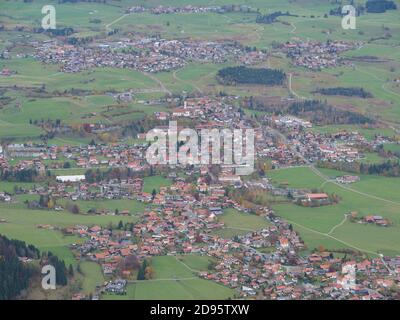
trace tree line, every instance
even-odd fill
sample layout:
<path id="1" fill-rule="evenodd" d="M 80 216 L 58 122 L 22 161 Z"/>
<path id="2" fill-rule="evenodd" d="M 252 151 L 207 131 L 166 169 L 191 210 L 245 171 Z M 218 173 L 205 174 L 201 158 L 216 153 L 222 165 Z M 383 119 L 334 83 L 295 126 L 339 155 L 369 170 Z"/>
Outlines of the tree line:
<path id="1" fill-rule="evenodd" d="M 359 174 L 370 175 L 375 175 L 391 177 L 400 177 L 400 165 L 399 161 L 395 160 L 389 160 L 382 163 L 374 164 L 370 164 L 355 162 L 350 163 L 346 162 L 335 162 L 324 161 L 318 162 L 318 166 L 322 168 L 328 168 L 348 172 Z"/>
<path id="2" fill-rule="evenodd" d="M 150 262 L 146 259 L 144 259 L 141 266 L 140 267 L 137 276 L 137 280 L 146 280 L 153 279 L 155 275 L 155 272 L 153 267 L 152 267 Z"/>
<path id="3" fill-rule="evenodd" d="M 5 169 L 1 168 L 3 169 L 0 169 L 0 180 L 15 182 L 35 182 L 37 179 L 38 175 L 39 175 L 37 170 L 33 169 L 12 170 Z"/>
<path id="4" fill-rule="evenodd" d="M 297 15 L 290 14 L 289 11 L 285 12 L 277 11 L 270 14 L 262 15 L 258 15 L 256 18 L 256 23 L 271 24 L 275 22 L 278 17 L 283 16 L 290 16 L 297 17 Z"/>
<path id="5" fill-rule="evenodd" d="M 387 11 L 388 10 L 395 10 L 397 9 L 397 5 L 393 2 L 395 1 L 379 0 L 371 0 L 367 1 L 365 6 L 368 13 L 383 13 Z"/>
<path id="6" fill-rule="evenodd" d="M 351 96 L 355 96 L 363 98 L 371 98 L 374 96 L 369 92 L 360 87 L 333 87 L 331 88 L 319 88 L 313 92 L 315 93 L 319 93 L 325 95 L 332 95 Z"/>

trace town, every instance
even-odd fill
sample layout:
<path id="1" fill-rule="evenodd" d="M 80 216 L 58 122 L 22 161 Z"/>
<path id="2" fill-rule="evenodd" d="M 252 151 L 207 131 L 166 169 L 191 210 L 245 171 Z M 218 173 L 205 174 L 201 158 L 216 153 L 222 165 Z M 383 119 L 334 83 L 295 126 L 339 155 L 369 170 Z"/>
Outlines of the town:
<path id="1" fill-rule="evenodd" d="M 224 307 L 251 306 L 253 300 L 400 300 L 399 194 L 400 164 L 400 105 L 398 1 L 374 0 L 354 1 L 225 1 L 209 2 L 174 1 L 64 0 L 52 2 L 0 0 L 0 182 L 0 300 L 226 300 Z M 189 309 L 178 309 L 180 316 L 191 313 Z"/>
<path id="2" fill-rule="evenodd" d="M 283 197 L 301 206 L 331 205 L 340 200 L 333 195 L 304 189 L 277 187 L 268 179 L 255 176 L 252 180 L 244 181 L 223 165 L 216 169 L 213 165 L 177 165 L 175 169 L 185 176 L 175 174 L 163 165 L 152 166 L 146 163 L 145 152 L 147 144 L 108 144 L 72 146 L 55 146 L 31 144 L 11 144 L 2 146 L 1 167 L 4 179 L 32 169 L 38 181 L 50 170 L 74 167 L 87 170 L 84 175 L 56 175 L 48 185 L 36 186 L 32 189 L 16 188 L 14 193 L 36 195 L 38 200 L 26 202 L 27 207 L 58 211 L 66 210 L 77 214 L 130 216 L 130 209 L 112 211 L 92 210 L 83 213 L 74 202 L 113 199 L 126 199 L 143 203 L 146 208 L 136 223 L 106 228 L 95 225 L 76 225 L 65 228 L 49 225 L 37 225 L 42 229 L 50 229 L 84 238 L 84 243 L 70 247 L 78 261 L 92 261 L 100 264 L 108 283 L 99 287 L 94 297 L 99 298 L 103 293 L 124 294 L 127 283 L 136 281 L 134 269 L 129 261 L 134 260 L 139 264 L 155 256 L 192 254 L 211 257 L 216 260 L 210 270 L 198 272 L 199 277 L 220 283 L 235 290 L 239 298 L 254 297 L 274 299 L 390 299 L 390 287 L 399 282 L 400 259 L 385 257 L 368 259 L 350 251 L 351 259 L 341 259 L 323 248 L 306 256 L 300 253 L 307 247 L 291 224 L 280 219 L 270 206 L 249 206 L 230 197 L 231 190 L 258 190 Z M 354 162 L 362 159 L 362 150 L 375 150 L 382 144 L 392 142 L 390 137 L 378 137 L 368 141 L 356 132 L 339 132 L 335 134 L 319 134 L 310 132 L 312 122 L 293 116 L 262 118 L 262 127 L 256 128 L 256 155 L 258 159 L 269 158 L 274 169 L 320 162 Z M 163 114 L 164 120 L 197 119 L 195 129 L 219 126 L 251 127 L 253 121 L 240 112 L 226 98 L 202 97 L 186 99 L 181 106 Z M 243 214 L 260 216 L 270 226 L 229 238 L 219 237 L 217 232 L 228 227 L 219 219 L 225 210 L 234 210 Z M 151 193 L 143 191 L 143 177 L 154 175 L 156 171 L 173 179 L 173 184 Z M 350 265 L 369 280 L 358 282 L 344 272 Z M 389 225 L 382 217 L 366 215 L 359 222 Z M 336 177 L 337 183 L 348 184 L 360 181 L 357 176 Z M 2 201 L 12 203 L 14 195 L 3 193 Z M 100 175 L 94 171 L 105 166 L 111 170 Z M 187 180 L 193 176 L 198 176 L 196 187 Z M 84 299 L 88 297 L 80 294 L 75 298 Z M 153 117 L 160 118 L 161 114 L 156 112 Z M 352 219 L 359 219 L 358 215 L 352 214 Z"/>

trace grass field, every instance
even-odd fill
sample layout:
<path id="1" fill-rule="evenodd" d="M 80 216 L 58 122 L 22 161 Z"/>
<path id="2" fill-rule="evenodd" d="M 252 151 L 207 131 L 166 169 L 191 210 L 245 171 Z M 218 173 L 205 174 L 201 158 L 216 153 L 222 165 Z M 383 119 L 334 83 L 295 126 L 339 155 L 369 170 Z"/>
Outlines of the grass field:
<path id="1" fill-rule="evenodd" d="M 124 199 L 119 200 L 110 200 L 92 201 L 88 201 L 78 200 L 74 202 L 78 205 L 80 209 L 83 214 L 87 213 L 91 209 L 97 209 L 98 211 L 107 210 L 112 211 L 110 212 L 115 212 L 116 208 L 120 212 L 124 210 L 128 210 L 131 215 L 137 215 L 141 213 L 145 210 L 146 206 L 141 202 L 134 200 Z M 67 202 L 64 200 L 62 201 L 57 201 L 62 205 Z"/>
<path id="2" fill-rule="evenodd" d="M 183 262 L 185 264 L 189 267 L 194 270 L 202 271 L 206 271 L 208 270 L 208 266 L 210 263 L 215 261 L 215 259 L 211 257 L 206 256 L 194 255 L 182 255 L 177 257 L 179 261 Z"/>
<path id="3" fill-rule="evenodd" d="M 267 177 L 271 179 L 272 183 L 276 185 L 281 185 L 293 188 L 316 188 L 323 183 L 323 180 L 308 169 L 308 168 L 299 167 L 297 168 L 292 168 L 273 170 L 267 172 Z"/>
<path id="4" fill-rule="evenodd" d="M 172 182 L 168 179 L 165 178 L 161 176 L 150 176 L 144 178 L 143 192 L 152 193 L 153 190 L 156 190 L 158 193 L 161 187 L 165 187 L 171 185 Z"/>
<path id="5" fill-rule="evenodd" d="M 80 263 L 80 268 L 84 276 L 83 278 L 82 287 L 84 293 L 87 294 L 94 293 L 96 289 L 96 286 L 103 285 L 105 279 L 104 278 L 100 265 L 94 262 L 86 261 Z"/>
<path id="6" fill-rule="evenodd" d="M 235 209 L 229 208 L 230 209 L 225 209 L 223 214 L 217 218 L 225 224 L 225 226 L 223 229 L 215 231 L 215 234 L 225 238 L 230 238 L 239 235 L 245 234 L 249 232 L 259 230 L 268 226 L 269 222 L 265 218 L 251 214 L 243 213 Z"/>
<path id="7" fill-rule="evenodd" d="M 42 133 L 41 129 L 29 124 L 34 121 L 48 120 L 49 119 L 54 121 L 58 119 L 67 124 L 96 123 L 96 122 L 111 123 L 118 123 L 142 118 L 146 115 L 150 115 L 157 111 L 165 111 L 165 107 L 161 106 L 149 106 L 137 103 L 131 103 L 124 105 L 117 105 L 113 99 L 107 96 L 87 96 L 83 97 L 65 97 L 49 98 L 27 99 L 21 100 L 21 107 L 18 109 L 11 105 L 0 111 L 2 121 L 0 121 L 0 136 L 19 137 L 24 137 L 37 136 Z M 15 123 L 15 127 L 12 127 L 11 123 Z"/>
<path id="8" fill-rule="evenodd" d="M 400 151 L 400 144 L 385 144 L 384 147 L 385 150 L 388 151 L 399 153 Z"/>
<path id="9" fill-rule="evenodd" d="M 168 299 L 175 300 L 206 299 L 206 300 L 217 299 L 226 299 L 234 296 L 234 291 L 231 289 L 211 281 L 201 279 L 193 272 L 180 262 L 174 256 L 160 256 L 152 258 L 152 265 L 155 271 L 155 278 L 152 280 L 144 280 L 129 284 L 127 288 L 127 295 L 123 296 L 109 295 L 104 295 L 103 299 L 127 299 L 132 300 L 159 299 L 164 300 Z M 204 268 L 207 261 L 205 257 L 201 257 L 187 256 L 182 260 L 191 267 Z"/>

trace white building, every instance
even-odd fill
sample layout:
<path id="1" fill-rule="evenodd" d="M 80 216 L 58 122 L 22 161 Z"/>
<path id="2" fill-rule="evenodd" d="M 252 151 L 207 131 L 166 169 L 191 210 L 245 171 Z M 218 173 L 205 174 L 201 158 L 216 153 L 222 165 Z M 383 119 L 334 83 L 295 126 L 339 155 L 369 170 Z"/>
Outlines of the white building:
<path id="1" fill-rule="evenodd" d="M 57 176 L 56 179 L 57 181 L 62 182 L 75 182 L 84 181 L 85 179 L 85 175 L 67 175 L 65 176 Z"/>

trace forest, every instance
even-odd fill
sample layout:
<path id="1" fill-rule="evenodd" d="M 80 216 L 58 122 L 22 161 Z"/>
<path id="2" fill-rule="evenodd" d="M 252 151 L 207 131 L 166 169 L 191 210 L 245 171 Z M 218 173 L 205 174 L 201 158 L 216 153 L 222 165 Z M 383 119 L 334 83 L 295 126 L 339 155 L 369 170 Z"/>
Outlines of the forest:
<path id="1" fill-rule="evenodd" d="M 38 259 L 40 254 L 38 249 L 31 245 L 26 246 L 25 242 L 17 240 L 11 240 L 4 236 L 0 235 L 0 300 L 7 300 L 16 298 L 20 292 L 28 287 L 31 277 L 35 274 L 35 270 L 30 264 L 25 264 L 18 259 L 21 257 L 26 257 L 32 259 Z"/>
<path id="2" fill-rule="evenodd" d="M 392 1 L 382 0 L 370 0 L 366 2 L 366 8 L 367 12 L 372 13 L 383 13 L 387 11 L 385 10 L 395 10 L 397 9 L 397 5 Z"/>
<path id="3" fill-rule="evenodd" d="M 241 84 L 260 84 L 273 86 L 276 85 L 282 85 L 286 79 L 286 75 L 283 71 L 274 69 L 260 68 L 249 68 L 242 66 L 237 67 L 230 67 L 224 68 L 218 71 L 217 78 L 224 84 L 230 85 Z"/>
<path id="4" fill-rule="evenodd" d="M 325 101 L 314 100 L 300 101 L 291 103 L 271 104 L 263 99 L 262 97 L 252 97 L 244 99 L 243 107 L 254 110 L 270 113 L 274 115 L 278 115 L 289 114 L 310 120 L 312 123 L 320 125 L 349 124 L 373 124 L 375 121 L 361 114 L 346 110 L 342 110 L 336 107 L 330 105 Z"/>
<path id="5" fill-rule="evenodd" d="M 71 265 L 69 273 L 68 272 L 64 262 L 50 252 L 41 254 L 38 248 L 32 245 L 28 245 L 24 242 L 19 240 L 10 239 L 0 234 L 0 300 L 8 300 L 17 298 L 22 291 L 28 288 L 31 280 L 36 276 L 40 274 L 37 264 L 33 263 L 22 262 L 20 258 L 25 258 L 33 260 L 39 260 L 39 265 L 42 266 L 48 264 L 54 266 L 56 273 L 56 284 L 62 286 L 66 285 L 68 282 L 68 274 L 72 275 L 71 268 Z"/>

